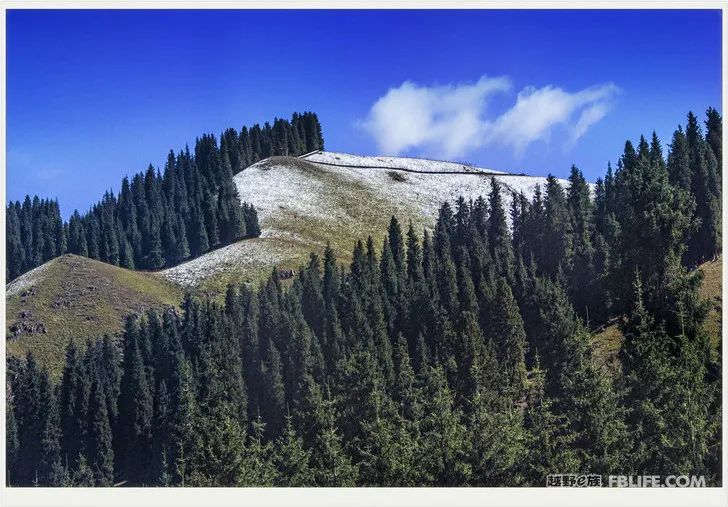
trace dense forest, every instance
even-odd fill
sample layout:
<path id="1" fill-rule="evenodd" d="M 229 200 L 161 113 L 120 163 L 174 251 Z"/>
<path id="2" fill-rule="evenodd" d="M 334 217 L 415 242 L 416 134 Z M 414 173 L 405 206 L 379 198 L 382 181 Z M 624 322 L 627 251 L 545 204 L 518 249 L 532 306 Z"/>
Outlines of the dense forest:
<path id="1" fill-rule="evenodd" d="M 6 280 L 10 281 L 28 270 L 65 253 L 71 253 L 132 269 L 158 269 L 172 266 L 243 238 L 259 236 L 261 232 L 253 203 L 241 203 L 232 177 L 251 164 L 273 155 L 297 156 L 324 147 L 320 124 L 315 113 L 306 112 L 302 114 L 294 113 L 291 120 L 277 119 L 270 125 L 245 127 L 239 132 L 231 128 L 221 134 L 219 143 L 214 135 L 204 135 L 196 140 L 193 154 L 188 147 L 176 154 L 170 151 L 162 174 L 151 166 L 144 172 L 123 179 L 118 195 L 109 192 L 83 216 L 75 211 L 67 223 L 63 222 L 57 202 L 27 196 L 22 204 L 18 201 L 7 205 L 6 224 L 6 239 L 7 251 Z"/>
<path id="2" fill-rule="evenodd" d="M 311 258 L 292 280 L 282 280 L 275 271 L 261 287 L 229 286 L 223 303 L 187 295 L 180 312 L 169 310 L 128 317 L 120 344 L 107 337 L 85 347 L 70 341 L 61 383 L 54 385 L 32 357 L 9 362 L 7 429 L 9 484 L 19 485 L 336 486 L 370 485 L 391 486 L 544 486 L 547 473 L 705 475 L 708 485 L 721 485 L 721 365 L 704 329 L 707 307 L 698 292 L 701 274 L 693 267 L 720 254 L 721 117 L 710 108 L 705 135 L 694 114 L 675 133 L 666 157 L 657 136 L 627 144 L 615 167 L 598 181 L 593 196 L 580 170 L 572 168 L 567 190 L 553 177 L 530 201 L 521 195 L 510 195 L 493 179 L 489 194 L 471 202 L 443 203 L 434 230 L 417 231 L 392 218 L 379 249 L 371 237 L 356 244 L 348 267 L 338 262 L 332 248 Z M 593 351 L 590 328 L 616 320 L 624 337 L 615 367 L 599 363 Z"/>

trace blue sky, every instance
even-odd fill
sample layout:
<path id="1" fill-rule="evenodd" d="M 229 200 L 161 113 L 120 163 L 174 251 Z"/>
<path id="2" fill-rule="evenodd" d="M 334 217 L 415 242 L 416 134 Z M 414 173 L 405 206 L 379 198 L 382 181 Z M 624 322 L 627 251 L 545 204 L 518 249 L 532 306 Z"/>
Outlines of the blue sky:
<path id="1" fill-rule="evenodd" d="M 7 12 L 7 199 L 16 200 L 28 193 L 58 198 L 65 217 L 75 208 L 84 211 L 108 189 L 117 189 L 122 176 L 162 164 L 169 148 L 179 149 L 202 134 L 288 116 L 294 111 L 313 110 L 321 117 L 327 150 L 369 154 L 419 155 L 468 161 L 490 168 L 566 176 L 573 162 L 592 180 L 603 174 L 607 161 L 615 161 L 626 139 L 656 130 L 666 146 L 675 127 L 690 109 L 702 116 L 708 105 L 721 109 L 721 11 L 21 11 Z"/>

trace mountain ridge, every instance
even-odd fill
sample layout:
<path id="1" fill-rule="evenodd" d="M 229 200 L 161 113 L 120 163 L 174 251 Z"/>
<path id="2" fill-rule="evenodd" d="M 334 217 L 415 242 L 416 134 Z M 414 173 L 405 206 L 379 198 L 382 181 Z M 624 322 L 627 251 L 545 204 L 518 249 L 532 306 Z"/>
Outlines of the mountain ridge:
<path id="1" fill-rule="evenodd" d="M 344 262 L 348 260 L 354 243 L 371 235 L 377 245 L 393 214 L 404 224 L 411 222 L 418 231 L 432 227 L 443 202 L 454 203 L 461 195 L 467 200 L 488 196 L 492 177 L 510 193 L 524 193 L 530 200 L 537 185 L 545 186 L 546 177 L 507 173 L 461 163 L 404 157 L 367 156 L 316 150 L 297 157 L 270 157 L 248 167 L 235 175 L 234 179 L 241 201 L 254 203 L 263 230 L 260 238 L 235 243 L 163 271 L 163 275 L 175 283 L 219 293 L 229 281 L 256 282 L 267 276 L 275 265 L 294 269 L 306 261 L 310 251 L 321 253 L 329 241 Z M 569 180 L 559 179 L 561 186 L 568 188 Z"/>
<path id="2" fill-rule="evenodd" d="M 72 337 L 81 346 L 88 339 L 96 339 L 107 333 L 113 335 L 120 331 L 124 315 L 153 307 L 178 306 L 187 290 L 220 297 L 229 282 L 255 284 L 266 278 L 274 268 L 297 270 L 312 252 L 321 253 L 328 242 L 332 245 L 341 263 L 349 263 L 353 244 L 371 235 L 379 248 L 391 216 L 395 215 L 405 227 L 409 221 L 419 231 L 433 226 L 439 207 L 446 201 L 451 204 L 462 194 L 466 199 L 487 198 L 493 176 L 510 191 L 524 191 L 530 199 L 534 185 L 545 183 L 546 178 L 514 175 L 459 163 L 402 157 L 370 157 L 317 150 L 298 157 L 268 157 L 239 172 L 234 178 L 242 202 L 253 202 L 258 210 L 263 231 L 260 237 L 246 239 L 221 247 L 174 267 L 158 271 L 129 270 L 88 258 L 70 254 L 57 257 L 27 272 L 6 285 L 8 353 L 21 357 L 31 348 L 40 361 L 48 365 L 53 375 L 59 374 L 65 347 Z M 559 180 L 566 187 L 569 181 Z"/>

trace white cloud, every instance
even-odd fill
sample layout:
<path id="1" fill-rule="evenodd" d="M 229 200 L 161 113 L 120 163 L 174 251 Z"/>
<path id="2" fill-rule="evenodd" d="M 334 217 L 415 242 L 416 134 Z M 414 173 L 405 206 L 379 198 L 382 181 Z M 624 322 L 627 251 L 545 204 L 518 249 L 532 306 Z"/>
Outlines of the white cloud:
<path id="1" fill-rule="evenodd" d="M 499 116 L 488 118 L 487 107 L 490 98 L 497 93 L 508 92 L 512 86 L 507 77 L 491 78 L 483 76 L 477 82 L 434 87 L 420 86 L 408 81 L 397 88 L 391 89 L 373 105 L 366 120 L 362 124 L 365 130 L 373 136 L 382 154 L 395 155 L 410 150 L 445 158 L 461 156 L 489 144 L 498 144 L 511 148 L 518 156 L 532 143 L 540 140 L 548 141 L 556 127 L 564 127 L 568 137 L 568 143 L 574 143 L 607 114 L 619 89 L 614 84 L 604 84 L 587 88 L 573 93 L 554 86 L 548 86 L 538 89 L 529 86 L 518 93 L 515 104 Z"/>
<path id="2" fill-rule="evenodd" d="M 400 87 L 391 89 L 373 105 L 362 127 L 375 138 L 381 152 L 387 154 L 398 154 L 409 149 L 417 148 L 429 153 L 433 152 L 444 157 L 456 156 L 478 147 L 481 143 L 483 122 L 481 116 L 485 111 L 487 100 L 492 94 L 509 90 L 511 85 L 507 78 L 492 78 L 482 77 L 477 83 L 429 87 L 419 86 L 409 81 L 404 82 Z"/>
<path id="3" fill-rule="evenodd" d="M 603 102 L 597 103 L 583 110 L 572 132 L 572 142 L 576 142 L 581 136 L 585 134 L 588 129 L 602 119 L 609 112 L 609 104 Z"/>

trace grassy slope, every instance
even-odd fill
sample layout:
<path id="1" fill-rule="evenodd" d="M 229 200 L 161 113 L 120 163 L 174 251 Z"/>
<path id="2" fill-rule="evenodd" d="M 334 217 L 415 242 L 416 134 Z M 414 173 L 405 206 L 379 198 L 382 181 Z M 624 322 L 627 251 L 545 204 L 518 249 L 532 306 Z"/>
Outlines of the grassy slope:
<path id="1" fill-rule="evenodd" d="M 721 337 L 722 289 L 722 256 L 715 261 L 704 263 L 700 269 L 705 273 L 701 288 L 701 295 L 712 303 L 705 327 L 715 351 L 720 352 Z M 598 357 L 608 364 L 614 364 L 618 351 L 624 339 L 616 323 L 606 327 L 593 335 L 594 345 Z"/>
<path id="2" fill-rule="evenodd" d="M 715 261 L 705 263 L 701 268 L 704 274 L 704 278 L 701 288 L 701 295 L 710 301 L 711 305 L 706 324 L 706 331 L 708 332 L 715 350 L 719 350 L 721 342 L 722 315 L 722 256 Z"/>
<path id="3" fill-rule="evenodd" d="M 327 190 L 325 194 L 331 206 L 343 215 L 335 219 L 300 214 L 283 203 L 273 216 L 262 222 L 263 231 L 273 229 L 279 233 L 272 237 L 262 237 L 252 241 L 281 254 L 284 259 L 276 265 L 282 269 L 297 269 L 307 262 L 311 251 L 322 255 L 327 241 L 331 244 L 340 262 L 349 263 L 356 240 L 364 241 L 371 234 L 378 250 L 393 214 L 401 220 L 404 233 L 410 220 L 420 235 L 423 226 L 433 226 L 433 220 L 406 202 L 393 202 L 381 196 L 365 185 L 301 160 L 285 157 L 272 157 L 269 161 L 271 168 L 277 164 L 288 164 L 288 170 L 305 174 L 313 184 Z M 204 280 L 199 286 L 199 290 L 212 294 L 221 295 L 228 283 L 243 281 L 257 283 L 267 278 L 271 270 L 270 263 L 256 261 L 254 265 L 244 264 L 232 265 L 227 269 Z M 401 180 L 392 178 L 391 185 L 403 184 Z M 270 170 L 282 170 L 279 166 Z"/>
<path id="4" fill-rule="evenodd" d="M 296 269 L 307 261 L 310 252 L 322 253 L 328 240 L 342 263 L 349 262 L 355 241 L 372 236 L 378 250 L 392 214 L 397 216 L 405 231 L 410 220 L 417 232 L 434 225 L 439 207 L 445 201 L 453 203 L 460 195 L 470 199 L 489 195 L 491 176 L 460 172 L 442 173 L 442 163 L 417 159 L 388 159 L 384 157 L 357 157 L 344 154 L 328 153 L 330 160 L 340 160 L 340 164 L 317 163 L 313 160 L 288 157 L 272 157 L 254 164 L 234 177 L 242 201 L 255 203 L 263 234 L 259 239 L 241 241 L 164 271 L 164 275 L 182 285 L 194 287 L 206 293 L 220 295 L 229 282 L 259 282 L 269 275 L 274 266 L 284 269 Z M 536 184 L 545 185 L 545 177 L 523 177 L 503 174 L 497 176 L 505 192 L 522 191 L 530 198 Z M 394 163 L 390 168 L 370 166 L 382 163 Z M 354 165 L 342 165 L 348 161 Z"/>
<path id="5" fill-rule="evenodd" d="M 59 375 L 63 364 L 63 352 L 71 337 L 81 346 L 88 339 L 119 332 L 124 314 L 152 307 L 178 305 L 184 294 L 183 288 L 163 278 L 160 274 L 130 271 L 78 256 L 67 255 L 49 262 L 42 266 L 30 285 L 35 288 L 35 294 L 22 297 L 23 290 L 7 296 L 7 353 L 23 357 L 30 349 L 40 362 L 49 366 L 53 375 Z M 268 277 L 274 264 L 282 269 L 297 269 L 306 262 L 312 250 L 322 255 L 327 241 L 331 242 L 340 262 L 349 263 L 355 241 L 372 235 L 379 250 L 391 216 L 396 215 L 412 222 L 419 231 L 432 224 L 432 219 L 421 214 L 408 203 L 392 202 L 365 186 L 298 159 L 285 159 L 293 171 L 303 173 L 342 215 L 333 220 L 302 215 L 282 204 L 269 221 L 262 224 L 264 230 L 274 228 L 280 233 L 273 237 L 265 237 L 245 240 L 221 249 L 238 248 L 257 251 L 256 255 L 239 257 L 224 266 L 222 272 L 211 274 L 203 267 L 204 281 L 192 290 L 221 298 L 228 283 L 237 282 L 259 283 Z M 19 337 L 12 337 L 9 328 L 18 323 L 44 326 L 47 332 L 22 333 Z M 23 311 L 31 313 L 30 317 L 20 318 Z M 392 179 L 393 186 L 403 183 Z M 202 262 L 202 258 L 190 262 Z M 272 164 L 281 161 L 273 159 Z"/>
<path id="6" fill-rule="evenodd" d="M 410 219 L 418 232 L 433 225 L 434 218 L 424 213 L 420 202 L 403 199 L 389 198 L 382 192 L 347 176 L 298 159 L 272 158 L 262 164 L 263 168 L 278 173 L 284 181 L 290 181 L 295 193 L 274 199 L 275 209 L 269 210 L 262 222 L 264 237 L 237 242 L 186 264 L 198 264 L 197 271 L 203 278 L 195 290 L 220 297 L 229 282 L 246 282 L 255 284 L 267 278 L 274 264 L 282 269 L 296 269 L 307 261 L 310 251 L 322 253 L 327 241 L 331 242 L 340 262 L 349 263 L 354 242 L 371 234 L 379 249 L 391 215 L 399 216 L 404 229 Z M 7 327 L 19 321 L 21 312 L 31 310 L 30 323 L 42 323 L 49 332 L 27 334 L 8 340 L 8 352 L 20 355 L 32 348 L 41 360 L 53 358 L 48 364 L 57 370 L 62 362 L 61 351 L 71 336 L 81 343 L 88 338 L 119 331 L 122 316 L 130 311 L 138 311 L 148 307 L 179 304 L 184 290 L 155 274 L 129 271 L 79 257 L 66 256 L 47 263 L 37 295 L 22 298 L 17 294 L 7 298 Z M 720 341 L 720 317 L 721 261 L 704 264 L 703 296 L 714 302 L 707 326 L 716 348 Z M 623 338 L 615 323 L 594 334 L 594 344 L 598 355 L 604 362 L 613 364 Z M 312 195 L 326 200 L 328 212 L 324 216 L 300 212 L 293 200 Z M 395 173 L 386 178 L 389 189 L 397 195 L 413 184 L 411 174 Z M 233 255 L 213 270 L 205 263 L 206 256 L 225 255 L 224 249 L 239 249 L 244 255 Z M 72 301 L 73 306 L 52 307 L 54 302 Z M 270 180 L 266 173 L 257 183 L 262 184 Z M 266 235 L 266 231 L 275 231 L 274 235 Z"/>
<path id="7" fill-rule="evenodd" d="M 30 349 L 40 362 L 47 365 L 55 377 L 62 369 L 65 346 L 72 337 L 81 346 L 90 338 L 95 339 L 108 333 L 114 335 L 121 330 L 124 315 L 131 312 L 140 312 L 151 307 L 175 306 L 180 304 L 183 294 L 181 289 L 155 274 L 127 270 L 97 261 L 72 255 L 66 255 L 48 262 L 36 273 L 31 272 L 27 279 L 29 283 L 20 289 L 12 289 L 6 299 L 7 353 L 23 357 Z M 18 324 L 36 328 L 32 333 L 24 331 L 17 337 L 12 336 L 10 329 Z"/>

